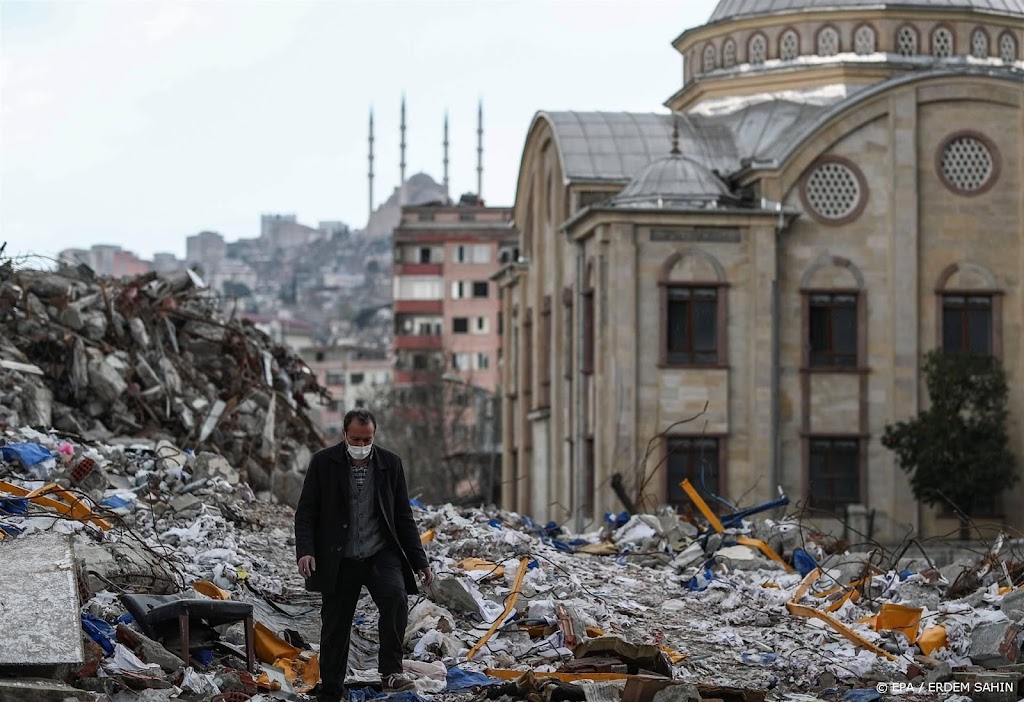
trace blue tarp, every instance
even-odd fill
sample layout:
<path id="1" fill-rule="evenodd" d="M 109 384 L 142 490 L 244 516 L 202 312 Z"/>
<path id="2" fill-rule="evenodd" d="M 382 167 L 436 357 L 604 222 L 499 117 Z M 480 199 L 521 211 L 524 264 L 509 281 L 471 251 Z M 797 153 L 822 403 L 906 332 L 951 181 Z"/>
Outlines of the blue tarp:
<path id="1" fill-rule="evenodd" d="M 0 497 L 0 514 L 21 515 L 27 514 L 29 501 L 26 497 Z"/>
<path id="2" fill-rule="evenodd" d="M 807 552 L 804 549 L 796 548 L 793 554 L 793 563 L 795 568 L 802 576 L 806 576 L 815 569 L 819 565 L 815 559 Z"/>
<path id="3" fill-rule="evenodd" d="M 714 579 L 714 575 L 710 567 L 705 566 L 703 573 L 699 573 L 692 578 L 688 586 L 689 591 L 702 591 L 707 588 L 710 582 Z"/>
<path id="4" fill-rule="evenodd" d="M 102 619 L 91 614 L 83 613 L 81 616 L 83 630 L 97 643 L 102 647 L 108 656 L 114 653 L 115 630 L 109 623 Z"/>
<path id="5" fill-rule="evenodd" d="M 447 687 L 445 691 L 451 693 L 470 691 L 472 688 L 476 687 L 500 684 L 502 681 L 478 672 L 464 670 L 456 666 L 447 670 Z"/>
<path id="6" fill-rule="evenodd" d="M 349 690 L 349 702 L 366 702 L 374 699 L 385 698 L 391 702 L 429 702 L 414 691 L 397 692 L 389 694 L 378 691 L 370 687 Z"/>
<path id="7" fill-rule="evenodd" d="M 52 457 L 51 452 L 47 449 L 40 445 L 35 443 L 13 443 L 0 447 L 0 453 L 5 461 L 11 462 L 17 460 L 26 466 L 31 466 L 43 461 Z"/>
<path id="8" fill-rule="evenodd" d="M 882 695 L 877 689 L 851 689 L 844 692 L 842 699 L 846 702 L 874 702 L 880 699 Z"/>
<path id="9" fill-rule="evenodd" d="M 625 525 L 629 520 L 630 516 L 628 511 L 623 511 L 617 514 L 609 513 L 604 514 L 604 522 L 613 530 Z"/>

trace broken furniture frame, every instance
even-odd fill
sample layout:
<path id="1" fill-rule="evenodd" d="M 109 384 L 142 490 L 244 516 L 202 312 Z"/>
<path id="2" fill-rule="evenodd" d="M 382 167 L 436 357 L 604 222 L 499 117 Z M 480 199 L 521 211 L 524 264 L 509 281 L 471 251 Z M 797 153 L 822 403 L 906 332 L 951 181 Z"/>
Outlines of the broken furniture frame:
<path id="1" fill-rule="evenodd" d="M 697 508 L 706 519 L 714 530 L 719 533 L 724 533 L 725 528 L 722 522 L 695 489 L 688 479 L 684 479 L 680 485 Z M 736 537 L 737 543 L 746 546 L 756 548 L 766 556 L 781 565 L 787 573 L 794 573 L 793 568 L 787 563 L 764 541 L 740 535 Z M 777 503 L 770 503 L 774 506 Z"/>
<path id="2" fill-rule="evenodd" d="M 80 498 L 70 491 L 54 483 L 32 490 L 4 481 L 0 481 L 0 491 L 26 498 L 31 502 L 77 520 L 92 524 L 106 531 L 110 530 L 111 524 L 105 520 L 94 515 L 92 509 Z"/>
<path id="3" fill-rule="evenodd" d="M 211 627 L 240 621 L 244 621 L 247 671 L 255 673 L 255 645 L 253 605 L 249 603 L 208 599 L 187 599 L 172 595 L 162 596 L 125 594 L 118 597 L 148 637 L 158 640 L 166 637 L 169 632 L 166 624 L 177 619 L 181 648 L 180 658 L 188 664 L 190 660 L 190 628 L 192 620 L 203 621 Z"/>

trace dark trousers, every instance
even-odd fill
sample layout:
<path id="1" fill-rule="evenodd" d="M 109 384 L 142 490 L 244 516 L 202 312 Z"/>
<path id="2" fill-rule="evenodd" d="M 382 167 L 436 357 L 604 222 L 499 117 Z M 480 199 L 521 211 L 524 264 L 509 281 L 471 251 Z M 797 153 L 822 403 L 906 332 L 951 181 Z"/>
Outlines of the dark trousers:
<path id="1" fill-rule="evenodd" d="M 378 630 L 380 644 L 379 649 L 378 667 L 381 677 L 402 672 L 402 656 L 403 642 L 408 620 L 408 607 L 402 565 L 402 556 L 393 548 L 387 548 L 364 560 L 342 559 L 335 592 L 323 594 L 320 662 L 321 674 L 321 690 L 341 695 L 347 668 L 353 618 L 362 587 L 366 586 L 379 611 Z"/>

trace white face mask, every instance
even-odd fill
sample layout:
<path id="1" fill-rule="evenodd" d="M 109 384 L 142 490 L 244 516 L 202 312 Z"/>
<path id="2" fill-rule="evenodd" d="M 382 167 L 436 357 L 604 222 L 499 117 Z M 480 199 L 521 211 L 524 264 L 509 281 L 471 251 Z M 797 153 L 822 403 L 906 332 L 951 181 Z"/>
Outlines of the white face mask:
<path id="1" fill-rule="evenodd" d="M 347 446 L 348 453 L 353 459 L 360 460 L 368 457 L 372 448 L 372 443 L 365 446 L 353 446 L 349 444 Z"/>

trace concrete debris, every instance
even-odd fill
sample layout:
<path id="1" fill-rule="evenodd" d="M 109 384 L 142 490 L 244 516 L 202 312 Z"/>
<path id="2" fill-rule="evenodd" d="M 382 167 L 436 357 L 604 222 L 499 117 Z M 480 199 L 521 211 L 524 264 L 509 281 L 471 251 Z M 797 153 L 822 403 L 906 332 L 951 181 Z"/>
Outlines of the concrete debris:
<path id="1" fill-rule="evenodd" d="M 149 274 L 121 281 L 97 278 L 72 267 L 55 271 L 16 270 L 9 261 L 0 264 L 0 298 L 8 303 L 0 308 L 0 425 L 55 428 L 88 441 L 108 441 L 117 436 L 142 436 L 199 452 L 211 452 L 223 461 L 210 469 L 235 483 L 248 463 L 256 464 L 265 476 L 302 473 L 303 449 L 323 447 L 323 437 L 305 413 L 309 398 L 327 396 L 305 363 L 246 322 L 224 318 L 211 298 L 189 276 Z M 298 499 L 293 480 L 269 480 L 279 486 L 282 501 Z"/>
<path id="2" fill-rule="evenodd" d="M 311 452 L 322 442 L 303 411 L 304 396 L 321 392 L 303 364 L 250 327 L 218 316 L 189 275 L 147 276 L 123 283 L 95 280 L 79 273 L 16 271 L 7 263 L 0 271 L 0 453 L 0 664 L 60 663 L 43 682 L 0 677 L 0 699 L 50 699 L 44 695 L 123 701 L 304 699 L 319 679 L 319 598 L 306 592 L 294 566 L 293 510 Z M 490 509 L 424 505 L 412 503 L 437 580 L 412 604 L 405 638 L 406 672 L 417 678 L 417 692 L 403 702 L 442 699 L 615 702 L 678 702 L 880 698 L 874 683 L 1018 683 L 1023 676 L 1024 565 L 1000 557 L 1003 538 L 984 557 L 966 557 L 949 565 L 866 544 L 855 552 L 798 518 L 768 519 L 765 505 L 719 519 L 706 505 L 696 505 L 707 523 L 683 520 L 673 512 L 609 515 L 592 532 L 569 534 L 556 524 L 538 525 L 527 516 Z M 183 651 L 177 621 L 146 632 L 126 613 L 121 595 L 133 593 L 233 600 L 253 605 L 256 667 L 249 671 L 247 625 L 189 622 L 189 652 Z M 353 687 L 377 683 L 375 607 L 367 594 L 359 602 L 348 664 Z M 25 573 L 60 579 L 68 601 L 44 597 Z M 56 644 L 59 637 L 74 655 L 41 657 L 16 642 Z M 360 702 L 377 693 L 353 689 Z M 20 550 L 46 557 L 7 557 Z M 278 505 L 255 495 L 276 495 Z"/>
<path id="3" fill-rule="evenodd" d="M 1022 592 L 1004 585 L 1006 572 L 1022 573 L 1016 566 L 996 567 L 990 558 L 960 565 L 956 580 L 961 590 L 965 572 L 979 589 L 958 600 L 948 596 L 952 584 L 931 566 L 919 572 L 886 570 L 872 554 L 826 553 L 810 528 L 795 520 L 747 522 L 715 534 L 692 524 L 677 527 L 661 515 L 634 515 L 587 533 L 571 534 L 511 512 L 413 504 L 438 579 L 412 606 L 405 638 L 408 672 L 436 665 L 513 681 L 504 694 L 542 700 L 623 700 L 629 690 L 637 702 L 693 697 L 693 685 L 703 700 L 711 694 L 800 694 L 872 687 L 874 681 L 943 681 L 966 671 L 1018 674 L 1022 637 L 1014 612 Z M 280 687 L 296 694 L 315 686 L 318 628 L 317 605 L 294 570 L 291 508 L 255 500 L 251 488 L 224 455 L 183 450 L 168 439 L 114 438 L 105 443 L 24 428 L 3 432 L 0 471 L 0 547 L 50 537 L 73 542 L 83 618 L 84 662 L 60 679 L 86 691 L 101 694 L 182 692 L 192 699 L 209 699 L 231 673 L 248 695 Z M 207 632 L 210 648 L 185 663 L 177 640 L 148 638 L 127 618 L 117 594 L 124 592 L 229 598 L 254 604 L 261 665 L 254 676 L 246 671 L 244 630 L 238 623 Z M 353 684 L 374 683 L 376 622 L 373 604 L 366 595 L 359 606 L 350 667 Z M 746 535 L 794 534 L 792 562 Z M 450 695 L 431 672 L 424 673 L 418 695 Z M 832 619 L 808 620 L 787 613 L 793 603 L 827 614 Z M 625 686 L 604 680 L 579 685 L 575 682 L 601 675 L 624 676 Z M 792 571 L 807 558 L 821 568 L 809 577 Z M 659 550 L 666 558 L 652 560 L 649 549 Z M 34 469 L 49 465 L 45 480 Z"/>

